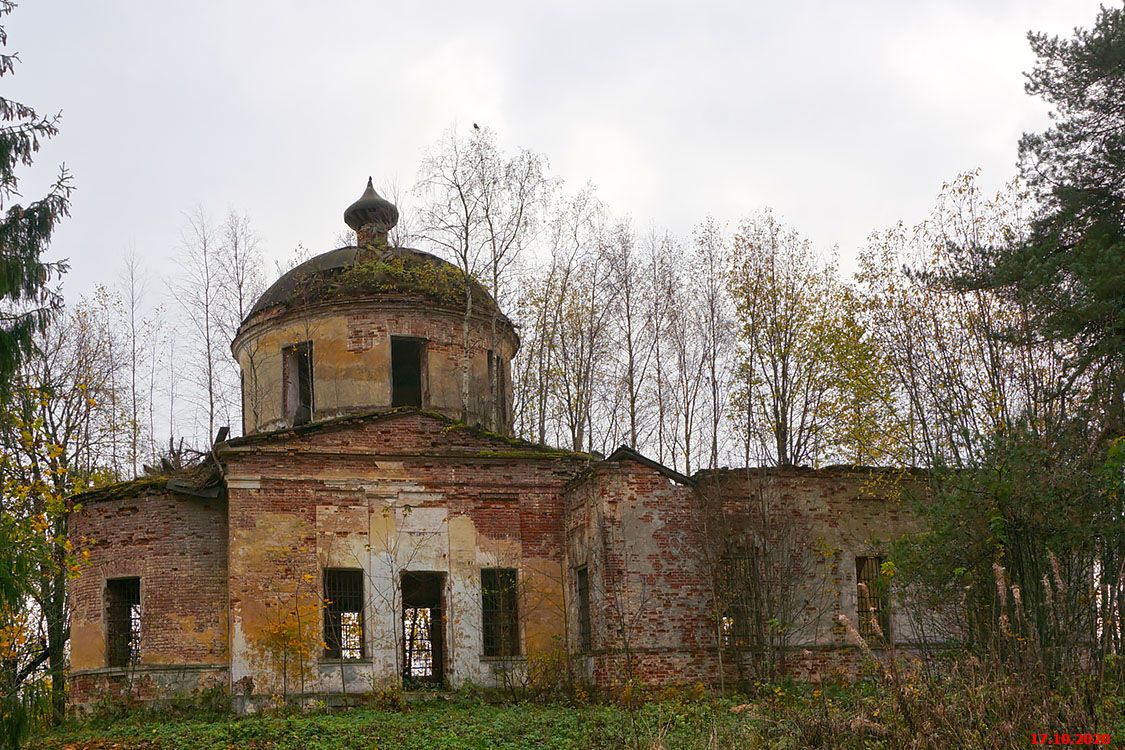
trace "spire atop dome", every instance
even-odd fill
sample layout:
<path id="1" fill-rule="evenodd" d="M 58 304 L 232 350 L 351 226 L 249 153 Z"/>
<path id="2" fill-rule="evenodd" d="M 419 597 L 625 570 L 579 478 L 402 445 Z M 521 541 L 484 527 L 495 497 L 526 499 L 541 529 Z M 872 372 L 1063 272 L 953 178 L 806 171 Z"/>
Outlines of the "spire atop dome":
<path id="1" fill-rule="evenodd" d="M 395 205 L 378 194 L 374 189 L 371 177 L 369 177 L 366 188 L 360 198 L 345 210 L 344 215 L 345 223 L 357 233 L 357 244 L 361 246 L 379 240 L 385 241 L 387 232 L 396 225 L 399 215 Z"/>

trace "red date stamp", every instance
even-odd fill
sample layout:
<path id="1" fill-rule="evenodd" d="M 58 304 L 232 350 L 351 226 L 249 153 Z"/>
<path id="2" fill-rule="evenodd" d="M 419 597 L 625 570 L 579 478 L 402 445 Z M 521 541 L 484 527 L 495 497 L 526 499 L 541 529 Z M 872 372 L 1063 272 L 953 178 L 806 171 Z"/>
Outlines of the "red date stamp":
<path id="1" fill-rule="evenodd" d="M 1109 745 L 1111 741 L 1110 733 L 1031 733 L 1031 745 Z"/>

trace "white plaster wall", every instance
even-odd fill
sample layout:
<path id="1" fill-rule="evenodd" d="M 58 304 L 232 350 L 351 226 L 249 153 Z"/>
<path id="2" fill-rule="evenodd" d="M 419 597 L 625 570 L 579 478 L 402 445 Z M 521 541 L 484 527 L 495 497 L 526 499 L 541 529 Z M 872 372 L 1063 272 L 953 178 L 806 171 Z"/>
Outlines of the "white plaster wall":
<path id="1" fill-rule="evenodd" d="M 318 506 L 318 555 L 322 567 L 362 568 L 365 582 L 365 633 L 367 658 L 361 661 L 321 662 L 317 664 L 315 685 L 309 691 L 338 693 L 345 684 L 347 692 L 364 692 L 398 681 L 401 670 L 402 605 L 400 587 L 401 574 L 407 570 L 445 573 L 444 618 L 445 679 L 448 685 L 455 688 L 468 681 L 489 686 L 497 681 L 490 662 L 482 659 L 482 618 L 480 602 L 480 568 L 494 566 L 518 567 L 518 546 L 505 545 L 503 552 L 478 548 L 478 537 L 470 517 L 449 515 L 447 509 L 435 504 L 444 498 L 408 480 L 390 480 L 361 487 L 367 506 Z"/>

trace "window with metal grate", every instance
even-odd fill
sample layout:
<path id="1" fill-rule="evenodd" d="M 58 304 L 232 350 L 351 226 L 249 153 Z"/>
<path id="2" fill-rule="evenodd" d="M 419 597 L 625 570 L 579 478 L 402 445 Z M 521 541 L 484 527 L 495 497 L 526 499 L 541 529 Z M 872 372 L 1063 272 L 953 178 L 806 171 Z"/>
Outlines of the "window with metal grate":
<path id="1" fill-rule="evenodd" d="M 331 659 L 361 659 L 365 657 L 364 616 L 364 595 L 363 574 L 362 570 L 326 569 L 324 575 L 325 608 L 324 639 L 326 645 L 325 656 Z"/>
<path id="2" fill-rule="evenodd" d="M 495 568 L 481 570 L 483 625 L 483 652 L 485 656 L 515 656 L 520 654 L 519 641 L 518 612 L 517 569 Z"/>
<path id="3" fill-rule="evenodd" d="M 108 667 L 125 667 L 139 660 L 141 632 L 141 603 L 140 578 L 131 578 L 107 580 L 106 584 L 107 642 Z"/>

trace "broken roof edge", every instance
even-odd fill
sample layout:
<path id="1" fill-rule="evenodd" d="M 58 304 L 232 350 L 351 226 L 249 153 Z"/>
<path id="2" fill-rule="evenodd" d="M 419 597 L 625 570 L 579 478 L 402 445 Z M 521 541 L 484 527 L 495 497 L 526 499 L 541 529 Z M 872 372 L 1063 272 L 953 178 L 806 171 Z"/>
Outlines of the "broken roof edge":
<path id="1" fill-rule="evenodd" d="M 520 458 L 525 457 L 560 458 L 572 458 L 585 461 L 595 460 L 590 454 L 530 442 L 522 439 L 509 437 L 488 430 L 479 425 L 471 425 L 437 412 L 410 406 L 346 414 L 300 425 L 247 435 L 216 444 L 215 451 L 220 454 L 228 450 L 283 441 L 319 432 L 340 430 L 352 425 L 408 416 L 422 416 L 444 424 L 443 434 L 457 430 L 463 430 L 485 439 L 506 444 L 513 450 L 492 451 L 496 457 Z"/>
<path id="2" fill-rule="evenodd" d="M 856 475 L 879 476 L 894 475 L 918 478 L 923 478 L 932 474 L 932 470 L 924 467 L 905 466 L 901 467 L 887 466 L 874 466 L 854 464 L 834 464 L 820 467 L 798 466 L 769 466 L 727 467 L 697 470 L 692 479 L 698 481 L 712 477 L 729 477 L 741 474 L 769 474 L 785 476 L 851 476 Z"/>
<path id="3" fill-rule="evenodd" d="M 682 474 L 656 461 L 645 456 L 629 446 L 620 445 L 611 455 L 604 459 L 605 463 L 614 462 L 619 462 L 623 460 L 631 460 L 637 462 L 662 474 L 670 479 L 686 486 L 691 486 L 695 484 L 695 479 Z"/>
<path id="4" fill-rule="evenodd" d="M 139 497 L 145 495 L 170 493 L 174 494 L 212 499 L 220 497 L 222 488 L 221 475 L 213 468 L 198 481 L 192 481 L 193 476 L 198 478 L 199 466 L 175 473 L 145 476 L 116 482 L 69 496 L 71 503 L 86 504 Z"/>

